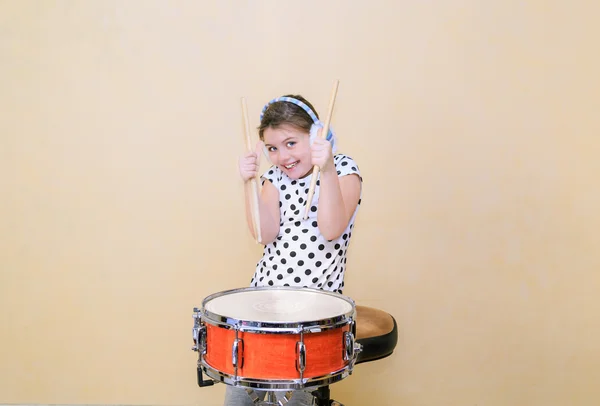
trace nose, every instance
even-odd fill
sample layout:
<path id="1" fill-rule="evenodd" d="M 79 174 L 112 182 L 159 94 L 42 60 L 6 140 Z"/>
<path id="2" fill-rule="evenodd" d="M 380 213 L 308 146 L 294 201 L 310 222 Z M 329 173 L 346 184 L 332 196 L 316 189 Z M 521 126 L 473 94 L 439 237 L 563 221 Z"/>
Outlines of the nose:
<path id="1" fill-rule="evenodd" d="M 280 150 L 278 151 L 279 155 L 278 157 L 280 162 L 285 162 L 289 157 L 290 156 L 288 152 L 284 150 Z"/>

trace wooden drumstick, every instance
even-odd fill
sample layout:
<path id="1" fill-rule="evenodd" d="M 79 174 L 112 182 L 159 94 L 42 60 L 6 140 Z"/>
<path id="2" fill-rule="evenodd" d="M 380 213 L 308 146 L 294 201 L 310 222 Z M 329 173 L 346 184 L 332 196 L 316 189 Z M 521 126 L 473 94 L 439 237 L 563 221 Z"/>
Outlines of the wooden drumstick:
<path id="1" fill-rule="evenodd" d="M 330 122 L 336 97 L 339 84 L 339 80 L 336 80 L 331 95 L 329 104 L 328 111 L 321 134 L 321 138 L 326 138 L 329 131 Z M 311 206 L 317 179 L 318 174 L 320 169 L 316 164 L 313 168 L 313 173 L 307 199 L 307 203 L 304 217 L 305 221 L 308 217 L 309 211 Z"/>
<path id="2" fill-rule="evenodd" d="M 251 180 L 251 190 L 252 198 L 251 202 L 252 210 L 252 218 L 253 226 L 256 238 L 258 243 L 262 243 L 260 222 L 259 207 L 258 184 L 257 176 Z M 248 115 L 246 101 L 244 97 L 241 98 L 244 123 L 244 127 L 246 147 L 248 152 L 251 152 L 253 149 L 251 144 L 249 120 Z M 258 159 L 261 157 L 257 157 L 257 161 Z"/>

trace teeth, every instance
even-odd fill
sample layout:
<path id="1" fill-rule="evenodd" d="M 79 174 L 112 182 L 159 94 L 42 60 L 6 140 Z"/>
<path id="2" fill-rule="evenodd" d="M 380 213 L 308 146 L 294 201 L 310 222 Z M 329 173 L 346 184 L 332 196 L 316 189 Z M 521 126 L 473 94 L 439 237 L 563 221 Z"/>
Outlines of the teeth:
<path id="1" fill-rule="evenodd" d="M 290 165 L 289 165 L 284 166 L 288 169 L 290 169 L 296 166 L 297 165 L 297 161 L 296 163 L 294 163 Z"/>

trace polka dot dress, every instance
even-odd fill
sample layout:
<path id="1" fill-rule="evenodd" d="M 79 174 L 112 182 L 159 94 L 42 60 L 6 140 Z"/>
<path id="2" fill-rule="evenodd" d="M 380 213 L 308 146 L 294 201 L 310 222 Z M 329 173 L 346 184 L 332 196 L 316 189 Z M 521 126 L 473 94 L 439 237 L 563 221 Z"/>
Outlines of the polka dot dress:
<path id="1" fill-rule="evenodd" d="M 274 165 L 261 178 L 262 182 L 269 179 L 278 190 L 280 198 L 280 229 L 278 237 L 271 243 L 265 246 L 263 256 L 258 263 L 251 281 L 251 286 L 278 286 L 309 287 L 342 293 L 344 285 L 344 274 L 346 267 L 347 252 L 356 216 L 361 203 L 360 201 L 348 225 L 340 237 L 331 241 L 322 236 L 318 228 L 317 217 L 320 186 L 317 180 L 310 211 L 307 220 L 303 219 L 306 208 L 306 203 L 312 175 L 294 181 Z M 334 155 L 334 161 L 339 177 L 355 174 L 362 180 L 358 167 L 351 157 L 341 154 Z"/>

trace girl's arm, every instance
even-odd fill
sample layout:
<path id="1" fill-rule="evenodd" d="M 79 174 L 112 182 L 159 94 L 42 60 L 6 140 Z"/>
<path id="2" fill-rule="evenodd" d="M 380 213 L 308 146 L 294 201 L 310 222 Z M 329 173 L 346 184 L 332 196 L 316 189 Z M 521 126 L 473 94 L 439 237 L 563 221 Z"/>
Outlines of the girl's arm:
<path id="1" fill-rule="evenodd" d="M 358 204 L 360 198 L 361 184 L 358 175 L 354 174 L 338 177 L 337 170 L 334 165 L 329 165 L 322 169 L 320 173 L 320 185 L 317 220 L 319 229 L 322 235 L 330 241 L 339 237 L 346 228 Z"/>
<path id="2" fill-rule="evenodd" d="M 275 240 L 279 232 L 280 215 L 279 210 L 279 194 L 276 188 L 270 181 L 266 180 L 259 195 L 259 210 L 262 244 L 265 245 Z M 245 201 L 247 225 L 253 238 L 257 237 L 254 232 L 251 201 L 252 199 L 252 190 L 250 181 L 245 181 Z"/>

